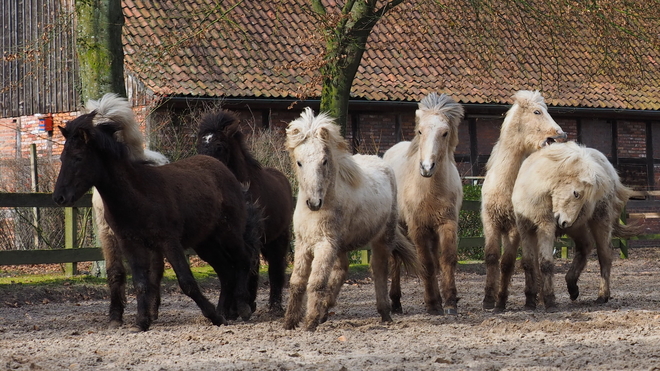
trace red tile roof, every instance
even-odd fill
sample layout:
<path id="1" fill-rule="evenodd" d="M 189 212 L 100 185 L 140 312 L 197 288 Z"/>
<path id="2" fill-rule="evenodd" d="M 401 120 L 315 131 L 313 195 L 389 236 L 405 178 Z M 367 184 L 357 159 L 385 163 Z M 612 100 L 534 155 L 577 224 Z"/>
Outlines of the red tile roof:
<path id="1" fill-rule="evenodd" d="M 445 92 L 464 103 L 510 103 L 511 94 L 520 89 L 540 89 L 550 104 L 560 106 L 660 110 L 660 53 L 637 39 L 631 40 L 637 53 L 628 59 L 638 64 L 624 64 L 626 59 L 618 60 L 617 49 L 605 53 L 599 38 L 588 36 L 599 31 L 597 27 L 574 15 L 580 36 L 568 40 L 558 39 L 558 33 L 538 22 L 492 10 L 491 21 L 480 26 L 495 37 L 481 36 L 471 28 L 464 27 L 467 22 L 479 22 L 474 13 L 445 10 L 422 2 L 408 1 L 395 8 L 372 31 L 351 95 L 357 99 L 407 101 L 417 101 L 430 91 Z M 316 30 L 318 22 L 309 8 L 309 0 L 228 0 L 220 2 L 212 0 L 124 0 L 125 25 L 124 36 L 127 69 L 146 84 L 155 94 L 224 97 L 291 98 L 306 94 L 317 98 L 320 91 L 318 69 L 306 67 L 315 66 L 324 43 Z"/>

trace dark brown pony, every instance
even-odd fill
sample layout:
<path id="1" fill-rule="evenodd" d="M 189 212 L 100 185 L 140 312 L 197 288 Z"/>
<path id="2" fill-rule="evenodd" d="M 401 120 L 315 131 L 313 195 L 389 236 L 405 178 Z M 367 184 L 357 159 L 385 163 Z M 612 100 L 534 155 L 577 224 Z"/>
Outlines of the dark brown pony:
<path id="1" fill-rule="evenodd" d="M 293 211 L 293 200 L 291 186 L 284 174 L 273 168 L 263 167 L 251 154 L 247 148 L 240 128 L 238 119 L 232 113 L 225 111 L 212 111 L 202 117 L 198 134 L 198 153 L 215 157 L 227 165 L 241 183 L 249 185 L 248 193 L 252 201 L 262 206 L 264 219 L 262 254 L 269 266 L 270 295 L 269 302 L 270 312 L 277 314 L 283 314 L 282 301 L 282 292 L 285 281 L 285 271 L 290 243 L 290 229 Z"/>
<path id="2" fill-rule="evenodd" d="M 112 135 L 122 126 L 114 121 L 93 125 L 94 112 L 81 116 L 67 123 L 66 127 L 60 129 L 66 140 L 61 157 L 62 164 L 53 195 L 55 203 L 69 207 L 94 185 L 104 201 L 106 220 L 116 235 L 122 252 L 130 264 L 137 298 L 137 330 L 146 331 L 155 318 L 159 286 L 149 280 L 154 260 L 161 254 L 171 263 L 183 292 L 194 300 L 208 319 L 215 325 L 228 324 L 223 313 L 233 306 L 244 321 L 251 317 L 253 301 L 248 289 L 248 283 L 258 257 L 257 247 L 244 242 L 247 224 L 246 202 L 240 184 L 229 170 L 220 161 L 208 156 L 196 156 L 163 166 L 153 167 L 130 159 L 125 144 L 117 141 Z M 193 276 L 184 254 L 185 247 L 192 247 L 199 256 L 213 267 L 221 280 L 221 292 L 217 309 L 201 292 Z"/>

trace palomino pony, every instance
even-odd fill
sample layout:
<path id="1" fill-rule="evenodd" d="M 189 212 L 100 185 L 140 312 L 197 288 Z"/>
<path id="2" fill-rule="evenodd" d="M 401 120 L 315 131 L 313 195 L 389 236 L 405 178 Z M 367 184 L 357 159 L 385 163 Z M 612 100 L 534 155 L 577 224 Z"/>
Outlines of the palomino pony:
<path id="1" fill-rule="evenodd" d="M 619 225 L 619 217 L 631 193 L 630 189 L 621 184 L 617 172 L 601 152 L 571 142 L 554 144 L 532 154 L 523 162 L 513 189 L 512 200 L 518 228 L 520 232 L 523 252 L 523 263 L 526 279 L 525 292 L 527 309 L 535 309 L 538 290 L 537 278 L 541 276 L 541 292 L 546 311 L 554 311 L 556 306 L 553 282 L 554 268 L 553 249 L 556 236 L 567 234 L 576 241 L 576 255 L 566 277 L 570 298 L 575 301 L 579 294 L 577 281 L 586 264 L 586 260 L 595 243 L 600 265 L 600 288 L 596 303 L 606 303 L 610 297 L 610 275 L 612 263 L 611 237 L 615 229 L 618 235 L 632 236 L 638 232 L 637 225 Z"/>
<path id="2" fill-rule="evenodd" d="M 165 164 L 169 162 L 166 157 L 159 153 L 144 148 L 144 141 L 135 118 L 134 113 L 126 99 L 112 93 L 107 93 L 99 100 L 89 100 L 86 106 L 88 112 L 97 111 L 94 122 L 113 121 L 122 127 L 115 134 L 117 140 L 125 143 L 128 154 L 133 160 L 156 166 Z M 117 238 L 105 219 L 103 200 L 95 187 L 92 199 L 96 225 L 106 265 L 107 280 L 110 292 L 109 328 L 119 328 L 123 322 L 123 315 L 126 301 L 125 296 L 126 271 L 123 261 L 123 255 L 120 250 Z M 154 250 L 150 259 L 149 278 L 149 283 L 157 292 L 157 297 L 150 309 L 152 319 L 157 319 L 160 300 L 160 290 L 159 286 L 162 278 L 164 267 L 162 254 Z"/>
<path id="3" fill-rule="evenodd" d="M 486 166 L 487 171 L 482 188 L 482 198 L 481 215 L 485 240 L 486 281 L 483 308 L 503 311 L 508 297 L 508 285 L 513 273 L 520 238 L 516 226 L 511 197 L 512 190 L 521 164 L 526 157 L 539 149 L 560 139 L 565 141 L 566 135 L 547 112 L 547 107 L 541 94 L 537 91 L 520 90 L 513 96 L 514 104 L 508 111 L 501 127 L 499 140 L 495 145 Z M 500 239 L 502 243 L 503 253 L 500 263 Z"/>
<path id="4" fill-rule="evenodd" d="M 210 112 L 202 117 L 198 134 L 198 141 L 197 145 L 198 153 L 212 156 L 223 162 L 233 173 L 241 183 L 249 185 L 247 192 L 250 200 L 257 203 L 263 209 L 264 223 L 263 245 L 261 252 L 268 264 L 268 271 L 270 286 L 269 306 L 271 313 L 281 315 L 284 311 L 282 305 L 282 292 L 285 282 L 285 271 L 287 264 L 287 257 L 290 250 L 290 232 L 293 210 L 293 200 L 291 186 L 285 175 L 277 169 L 262 166 L 251 154 L 246 146 L 243 134 L 240 130 L 238 119 L 231 112 L 219 110 Z"/>
<path id="5" fill-rule="evenodd" d="M 154 319 L 151 309 L 156 306 L 158 291 L 149 281 L 150 267 L 157 253 L 168 259 L 176 274 L 182 291 L 196 302 L 204 314 L 214 325 L 227 324 L 223 313 L 229 300 L 236 300 L 236 309 L 244 320 L 250 319 L 252 312 L 248 283 L 258 257 L 258 246 L 246 245 L 243 234 L 248 232 L 246 203 L 240 184 L 229 170 L 220 161 L 208 156 L 196 156 L 173 163 L 157 167 L 145 165 L 130 158 L 125 144 L 116 140 L 113 135 L 122 128 L 121 124 L 110 122 L 94 125 L 95 111 L 78 117 L 60 128 L 66 140 L 61 157 L 62 164 L 53 195 L 54 201 L 61 206 L 71 205 L 94 185 L 104 201 L 106 220 L 117 237 L 121 251 L 128 260 L 131 267 L 137 298 L 136 330 L 146 331 Z M 200 258 L 208 262 L 220 277 L 221 291 L 217 309 L 201 292 L 193 276 L 184 254 L 184 247 L 192 247 Z"/>
<path id="6" fill-rule="evenodd" d="M 372 258 L 371 265 L 375 285 L 377 309 L 383 321 L 391 321 L 391 307 L 387 294 L 387 286 L 389 259 L 393 254 L 399 254 L 408 267 L 416 267 L 414 248 L 399 229 L 396 200 L 396 181 L 392 169 L 378 156 L 351 155 L 344 139 L 339 133 L 339 128 L 327 114 L 320 114 L 315 117 L 311 109 L 307 107 L 298 119 L 290 123 L 287 129 L 287 145 L 299 183 L 299 191 L 293 219 L 295 238 L 294 266 L 290 282 L 290 295 L 286 310 L 284 328 L 294 330 L 304 315 L 303 299 L 307 294 L 307 312 L 304 324 L 304 329 L 312 331 L 327 318 L 328 309 L 334 305 L 347 273 L 349 261 L 348 252 L 371 244 Z"/>
<path id="7" fill-rule="evenodd" d="M 428 314 L 457 314 L 457 293 L 455 281 L 455 273 L 457 261 L 458 227 L 458 219 L 463 195 L 461 179 L 455 164 L 454 152 L 458 142 L 458 127 L 464 115 L 463 107 L 447 95 L 432 93 L 422 99 L 416 112 L 416 134 L 412 141 L 399 142 L 384 154 L 384 158 L 393 168 L 396 176 L 398 193 L 398 205 L 401 216 L 400 222 L 406 227 L 409 237 L 415 245 L 422 267 L 425 292 L 424 300 Z M 394 311 L 401 312 L 400 295 L 400 270 L 395 263 L 392 279 L 391 299 Z M 442 272 L 442 293 L 441 297 L 436 276 L 438 261 Z M 445 307 L 443 312 L 442 297 L 444 297 Z"/>

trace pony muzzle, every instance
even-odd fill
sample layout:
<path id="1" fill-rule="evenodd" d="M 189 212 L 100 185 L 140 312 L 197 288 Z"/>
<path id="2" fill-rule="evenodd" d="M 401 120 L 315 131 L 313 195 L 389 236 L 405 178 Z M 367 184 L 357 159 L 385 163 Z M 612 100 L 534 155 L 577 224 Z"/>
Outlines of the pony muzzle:
<path id="1" fill-rule="evenodd" d="M 319 198 L 320 199 L 308 199 L 306 200 L 306 204 L 310 210 L 314 211 L 318 211 L 322 206 L 323 202 L 323 200 Z"/>
<path id="2" fill-rule="evenodd" d="M 542 146 L 550 145 L 551 144 L 557 142 L 565 142 L 567 139 L 567 133 L 562 131 L 555 136 L 549 137 L 544 141 Z"/>
<path id="3" fill-rule="evenodd" d="M 435 170 L 436 163 L 434 162 L 428 163 L 424 161 L 420 162 L 420 174 L 424 177 L 430 177 L 434 174 Z"/>
<path id="4" fill-rule="evenodd" d="M 556 223 L 557 227 L 561 229 L 565 229 L 570 227 L 573 225 L 574 221 L 570 221 L 564 218 L 559 214 L 557 215 L 556 216 Z"/>

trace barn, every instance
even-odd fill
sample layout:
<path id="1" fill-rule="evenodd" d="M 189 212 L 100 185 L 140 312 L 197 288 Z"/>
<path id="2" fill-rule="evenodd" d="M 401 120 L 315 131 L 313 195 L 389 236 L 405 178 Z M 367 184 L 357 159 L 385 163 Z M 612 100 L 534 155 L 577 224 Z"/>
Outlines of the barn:
<path id="1" fill-rule="evenodd" d="M 601 29 L 596 21 L 577 11 L 565 16 L 570 20 L 580 19 L 581 28 L 573 29 L 571 42 L 558 41 L 562 30 L 547 30 L 548 22 L 526 22 L 523 14 L 504 14 L 505 9 L 492 8 L 489 13 L 467 12 L 458 5 L 441 7 L 423 2 L 405 2 L 388 13 L 374 28 L 353 86 L 347 135 L 356 151 L 381 154 L 397 141 L 411 138 L 416 102 L 429 91 L 448 93 L 467 108 L 456 158 L 462 176 L 481 176 L 512 96 L 519 89 L 541 90 L 552 115 L 572 139 L 601 150 L 618 169 L 625 183 L 639 190 L 656 189 L 660 179 L 660 56 L 653 43 L 634 38 L 615 40 Z M 123 0 L 122 5 L 124 18 L 123 43 L 126 91 L 148 134 L 163 126 L 182 127 L 181 117 L 203 105 L 219 104 L 240 114 L 243 120 L 257 127 L 282 128 L 306 106 L 318 107 L 320 91 L 318 64 L 323 51 L 317 20 L 305 0 L 266 2 L 254 0 L 240 1 L 183 0 L 179 1 Z M 75 19 L 72 0 L 32 0 L 3 2 L 3 88 L 0 92 L 0 154 L 3 167 L 14 166 L 27 156 L 30 144 L 35 144 L 42 159 L 57 158 L 63 139 L 45 125 L 51 117 L 55 125 L 76 115 L 82 106 L 74 35 Z M 479 19 L 480 27 L 465 27 Z"/>

